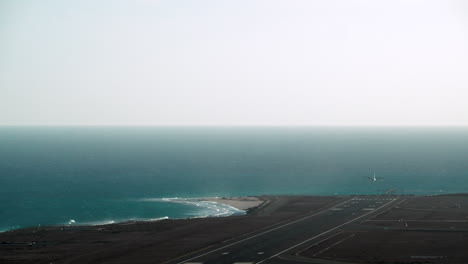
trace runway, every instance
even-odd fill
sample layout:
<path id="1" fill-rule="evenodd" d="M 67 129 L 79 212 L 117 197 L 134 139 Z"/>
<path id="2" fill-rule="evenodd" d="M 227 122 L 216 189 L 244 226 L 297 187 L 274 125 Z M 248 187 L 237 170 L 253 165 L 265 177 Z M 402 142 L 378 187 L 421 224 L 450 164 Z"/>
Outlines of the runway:
<path id="1" fill-rule="evenodd" d="M 314 212 L 301 218 L 292 220 L 237 240 L 221 244 L 215 248 L 212 248 L 187 256 L 182 260 L 169 263 L 180 264 L 257 264 L 263 263 L 265 264 L 280 263 L 304 263 L 298 257 L 295 261 L 295 253 L 307 248 L 323 239 L 334 235 L 347 225 L 351 224 L 357 221 L 362 221 L 374 215 L 389 209 L 398 204 L 401 198 L 397 196 L 378 196 L 362 197 L 356 196 L 322 211 Z"/>
<path id="2" fill-rule="evenodd" d="M 79 226 L 37 227 L 0 233 L 0 263 L 139 263 L 190 264 L 218 263 L 231 264 L 276 264 L 311 263 L 317 264 L 344 263 L 409 263 L 413 262 L 436 263 L 468 263 L 466 248 L 468 241 L 468 194 L 452 194 L 432 196 L 388 195 L 344 196 L 265 196 L 266 205 L 255 209 L 243 216 L 184 219 L 89 226 Z"/>

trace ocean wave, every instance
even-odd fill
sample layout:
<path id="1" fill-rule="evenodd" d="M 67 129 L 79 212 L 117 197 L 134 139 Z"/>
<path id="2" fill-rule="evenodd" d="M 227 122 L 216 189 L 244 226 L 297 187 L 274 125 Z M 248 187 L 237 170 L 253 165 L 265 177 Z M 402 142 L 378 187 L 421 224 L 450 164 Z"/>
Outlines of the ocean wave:
<path id="1" fill-rule="evenodd" d="M 247 213 L 245 211 L 226 204 L 220 203 L 213 201 L 208 201 L 202 200 L 207 197 L 201 198 L 188 198 L 173 197 L 169 198 L 143 198 L 139 201 L 152 202 L 162 202 L 177 203 L 197 207 L 202 209 L 200 213 L 192 217 L 193 218 L 216 217 L 222 217 L 234 215 L 243 215 Z"/>
<path id="2" fill-rule="evenodd" d="M 72 226 L 96 226 L 113 224 L 117 224 L 129 222 L 136 222 L 134 221 L 143 222 L 148 222 L 165 220 L 169 219 L 168 215 L 163 217 L 155 218 L 132 218 L 120 220 L 104 220 L 88 222 L 69 221 L 65 225 Z"/>
<path id="3" fill-rule="evenodd" d="M 142 221 L 157 221 L 166 220 L 170 218 L 167 216 L 163 216 L 165 217 L 153 218 L 149 219 L 145 219 Z"/>
<path id="4" fill-rule="evenodd" d="M 0 227 L 0 233 L 6 232 L 17 229 L 21 228 L 21 226 L 17 225 L 16 226 L 2 227 Z"/>
<path id="5" fill-rule="evenodd" d="M 84 221 L 77 218 L 70 219 L 64 222 L 49 223 L 50 226 L 66 226 L 70 227 L 77 226 L 75 227 L 84 226 L 96 226 L 114 224 L 122 224 L 136 222 L 145 222 L 160 221 L 170 219 L 197 218 L 216 217 L 223 217 L 235 215 L 245 215 L 246 211 L 234 207 L 229 205 L 212 201 L 207 201 L 203 199 L 211 199 L 216 197 L 185 198 L 175 197 L 168 198 L 151 198 L 131 199 L 131 200 L 141 202 L 177 203 L 189 206 L 194 208 L 194 210 L 186 210 L 182 215 L 157 217 L 155 218 L 142 218 L 138 217 L 134 218 L 106 219 L 91 221 L 87 220 Z M 0 228 L 0 232 L 6 232 L 17 229 L 23 228 L 23 226 L 4 226 Z"/>

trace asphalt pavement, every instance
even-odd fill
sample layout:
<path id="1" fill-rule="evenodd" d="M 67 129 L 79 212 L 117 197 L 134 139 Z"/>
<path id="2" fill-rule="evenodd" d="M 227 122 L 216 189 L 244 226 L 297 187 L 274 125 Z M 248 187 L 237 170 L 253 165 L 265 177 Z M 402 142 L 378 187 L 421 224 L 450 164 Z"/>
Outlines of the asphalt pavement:
<path id="1" fill-rule="evenodd" d="M 301 218 L 292 220 L 240 239 L 226 243 L 222 243 L 215 247 L 186 256 L 186 258 L 172 263 L 183 264 L 257 264 L 263 263 L 266 264 L 293 263 L 301 263 L 300 259 L 293 260 L 295 253 L 308 247 L 326 238 L 334 235 L 346 226 L 358 221 L 362 221 L 376 214 L 393 207 L 398 204 L 400 197 L 394 196 L 356 196 L 322 211 L 314 212 Z"/>

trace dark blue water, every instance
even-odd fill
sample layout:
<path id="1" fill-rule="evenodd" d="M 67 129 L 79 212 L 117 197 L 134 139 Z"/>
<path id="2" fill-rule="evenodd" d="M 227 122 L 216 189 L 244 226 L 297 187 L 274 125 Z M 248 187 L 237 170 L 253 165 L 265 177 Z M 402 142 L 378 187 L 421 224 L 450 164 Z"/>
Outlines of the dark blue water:
<path id="1" fill-rule="evenodd" d="M 152 219 L 166 216 L 173 218 L 211 215 L 214 209 L 189 203 L 145 198 L 229 196 L 273 194 L 308 194 L 317 195 L 381 193 L 395 187 L 399 193 L 430 194 L 464 192 L 468 191 L 468 128 L 221 128 L 93 127 L 0 127 L 0 230 L 39 225 L 65 224 L 71 219 L 83 224 L 134 219 Z M 385 179 L 374 183 L 366 179 L 375 172 Z"/>

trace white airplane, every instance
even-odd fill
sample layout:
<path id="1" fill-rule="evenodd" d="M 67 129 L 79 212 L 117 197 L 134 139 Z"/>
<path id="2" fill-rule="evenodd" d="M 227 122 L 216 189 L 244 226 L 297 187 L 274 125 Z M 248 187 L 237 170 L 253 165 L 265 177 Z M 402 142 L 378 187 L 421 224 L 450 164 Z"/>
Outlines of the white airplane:
<path id="1" fill-rule="evenodd" d="M 376 177 L 375 171 L 373 177 L 368 177 L 368 179 L 372 182 L 376 182 L 380 180 L 383 180 L 383 177 Z"/>

